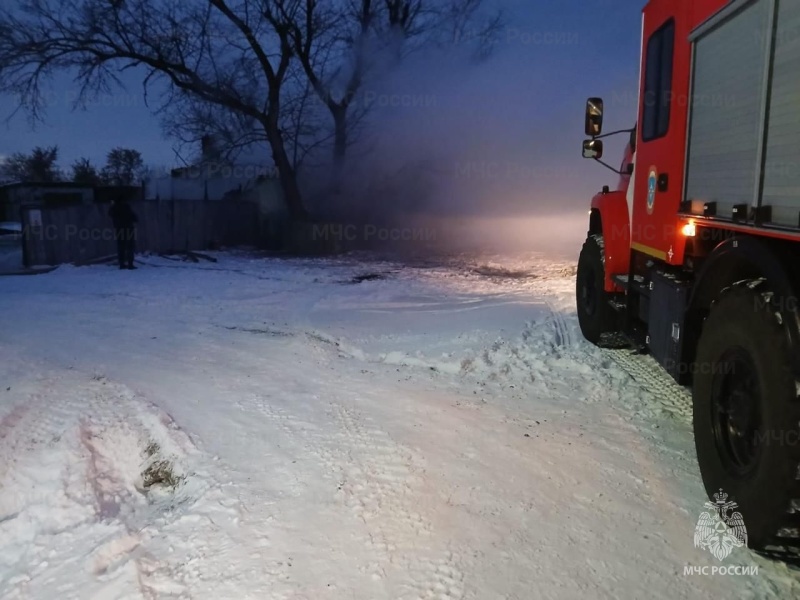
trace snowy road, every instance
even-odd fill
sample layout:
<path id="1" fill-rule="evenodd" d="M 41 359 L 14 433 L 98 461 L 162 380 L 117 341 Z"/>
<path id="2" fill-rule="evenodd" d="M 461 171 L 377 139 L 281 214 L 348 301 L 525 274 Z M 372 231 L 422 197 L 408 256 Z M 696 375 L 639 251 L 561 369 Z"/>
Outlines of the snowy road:
<path id="1" fill-rule="evenodd" d="M 693 545 L 693 531 L 705 500 L 695 462 L 687 397 L 642 358 L 634 374 L 621 368 L 615 353 L 592 348 L 581 339 L 573 309 L 574 264 L 540 257 L 461 259 L 407 265 L 353 257 L 336 260 L 267 260 L 221 253 L 217 264 L 145 258 L 136 273 L 104 267 L 62 268 L 45 276 L 0 278 L 0 598 L 462 599 L 611 598 L 787 598 L 800 596 L 798 573 L 739 549 L 723 563 Z M 756 576 L 684 574 L 685 566 L 758 566 Z"/>

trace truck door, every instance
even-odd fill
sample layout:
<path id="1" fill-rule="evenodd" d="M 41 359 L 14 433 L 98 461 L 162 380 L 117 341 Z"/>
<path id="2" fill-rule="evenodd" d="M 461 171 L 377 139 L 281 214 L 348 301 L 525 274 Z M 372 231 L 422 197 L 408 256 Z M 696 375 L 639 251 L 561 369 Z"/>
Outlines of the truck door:
<path id="1" fill-rule="evenodd" d="M 688 41 L 688 20 L 683 13 L 675 14 L 675 6 L 683 5 L 669 0 L 653 0 L 644 11 L 638 138 L 634 184 L 634 205 L 632 218 L 631 245 L 633 249 L 668 262 L 679 253 L 675 245 L 678 212 L 683 187 L 688 103 L 690 48 Z"/>

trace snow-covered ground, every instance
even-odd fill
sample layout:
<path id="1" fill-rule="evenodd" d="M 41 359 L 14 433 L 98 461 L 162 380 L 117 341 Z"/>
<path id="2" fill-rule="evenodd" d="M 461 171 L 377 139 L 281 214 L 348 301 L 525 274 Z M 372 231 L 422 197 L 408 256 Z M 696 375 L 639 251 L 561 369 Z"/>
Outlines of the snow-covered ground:
<path id="1" fill-rule="evenodd" d="M 278 260 L 227 252 L 215 263 L 143 258 L 136 273 L 105 266 L 61 268 L 45 276 L 0 278 L 0 598 L 15 598 L 448 599 L 625 598 L 788 598 L 800 595 L 798 573 L 739 548 L 723 564 L 693 544 L 694 529 L 705 500 L 694 457 L 688 398 L 646 359 L 637 358 L 633 369 L 620 353 L 593 348 L 581 339 L 573 308 L 574 262 L 542 257 L 455 257 L 402 264 L 359 255 L 333 260 Z M 758 576 L 684 574 L 685 566 L 758 566 Z"/>

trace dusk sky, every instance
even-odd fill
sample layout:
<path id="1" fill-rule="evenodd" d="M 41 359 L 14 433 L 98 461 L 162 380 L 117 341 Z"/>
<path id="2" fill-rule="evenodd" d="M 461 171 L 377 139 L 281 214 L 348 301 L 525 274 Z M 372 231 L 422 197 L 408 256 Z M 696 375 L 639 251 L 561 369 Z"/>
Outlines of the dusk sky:
<path id="1" fill-rule="evenodd" d="M 584 175 L 576 193 L 585 204 L 585 193 L 602 183 L 613 182 L 613 175 L 594 165 L 580 162 L 580 145 L 583 135 L 583 104 L 588 95 L 604 95 L 607 100 L 608 127 L 628 127 L 634 122 L 642 0 L 564 0 L 558 1 L 498 0 L 507 17 L 497 50 L 490 63 L 484 66 L 484 79 L 475 78 L 476 88 L 465 87 L 459 102 L 461 108 L 480 97 L 480 105 L 476 104 L 469 117 L 499 120 L 491 147 L 520 153 L 520 159 L 581 170 Z M 0 155 L 29 150 L 38 145 L 59 144 L 61 166 L 66 166 L 82 155 L 102 164 L 107 151 L 116 145 L 140 150 L 149 166 L 171 166 L 176 164 L 173 141 L 163 137 L 158 118 L 143 100 L 140 73 L 124 73 L 127 90 L 117 90 L 90 103 L 88 110 L 72 110 L 77 89 L 66 74 L 53 81 L 46 121 L 32 129 L 23 110 L 0 126 Z M 0 115 L 9 116 L 16 108 L 14 98 L 0 96 Z M 613 145 L 609 150 L 609 161 L 616 165 L 619 151 Z M 446 114 L 450 108 L 445 98 L 440 106 Z M 190 150 L 185 148 L 183 155 L 188 159 Z"/>

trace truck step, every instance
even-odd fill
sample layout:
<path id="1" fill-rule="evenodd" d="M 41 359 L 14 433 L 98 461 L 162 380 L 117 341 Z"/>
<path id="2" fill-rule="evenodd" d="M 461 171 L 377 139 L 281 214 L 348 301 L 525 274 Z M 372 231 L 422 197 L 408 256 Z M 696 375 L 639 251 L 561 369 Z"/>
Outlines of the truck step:
<path id="1" fill-rule="evenodd" d="M 648 296 L 650 295 L 650 290 L 643 277 L 635 275 L 633 281 L 630 280 L 629 275 L 613 275 L 612 278 L 615 284 L 622 288 L 626 292 L 634 291 L 638 294 Z"/>
<path id="2" fill-rule="evenodd" d="M 627 308 L 627 303 L 623 301 L 610 300 L 609 303 L 614 310 L 619 313 L 624 313 Z"/>
<path id="3" fill-rule="evenodd" d="M 651 292 L 650 287 L 641 276 L 635 276 L 633 281 L 629 284 L 628 291 L 637 293 L 641 296 L 650 297 Z"/>
<path id="4" fill-rule="evenodd" d="M 629 282 L 629 275 L 612 275 L 612 279 L 614 283 L 626 291 L 628 290 Z"/>

